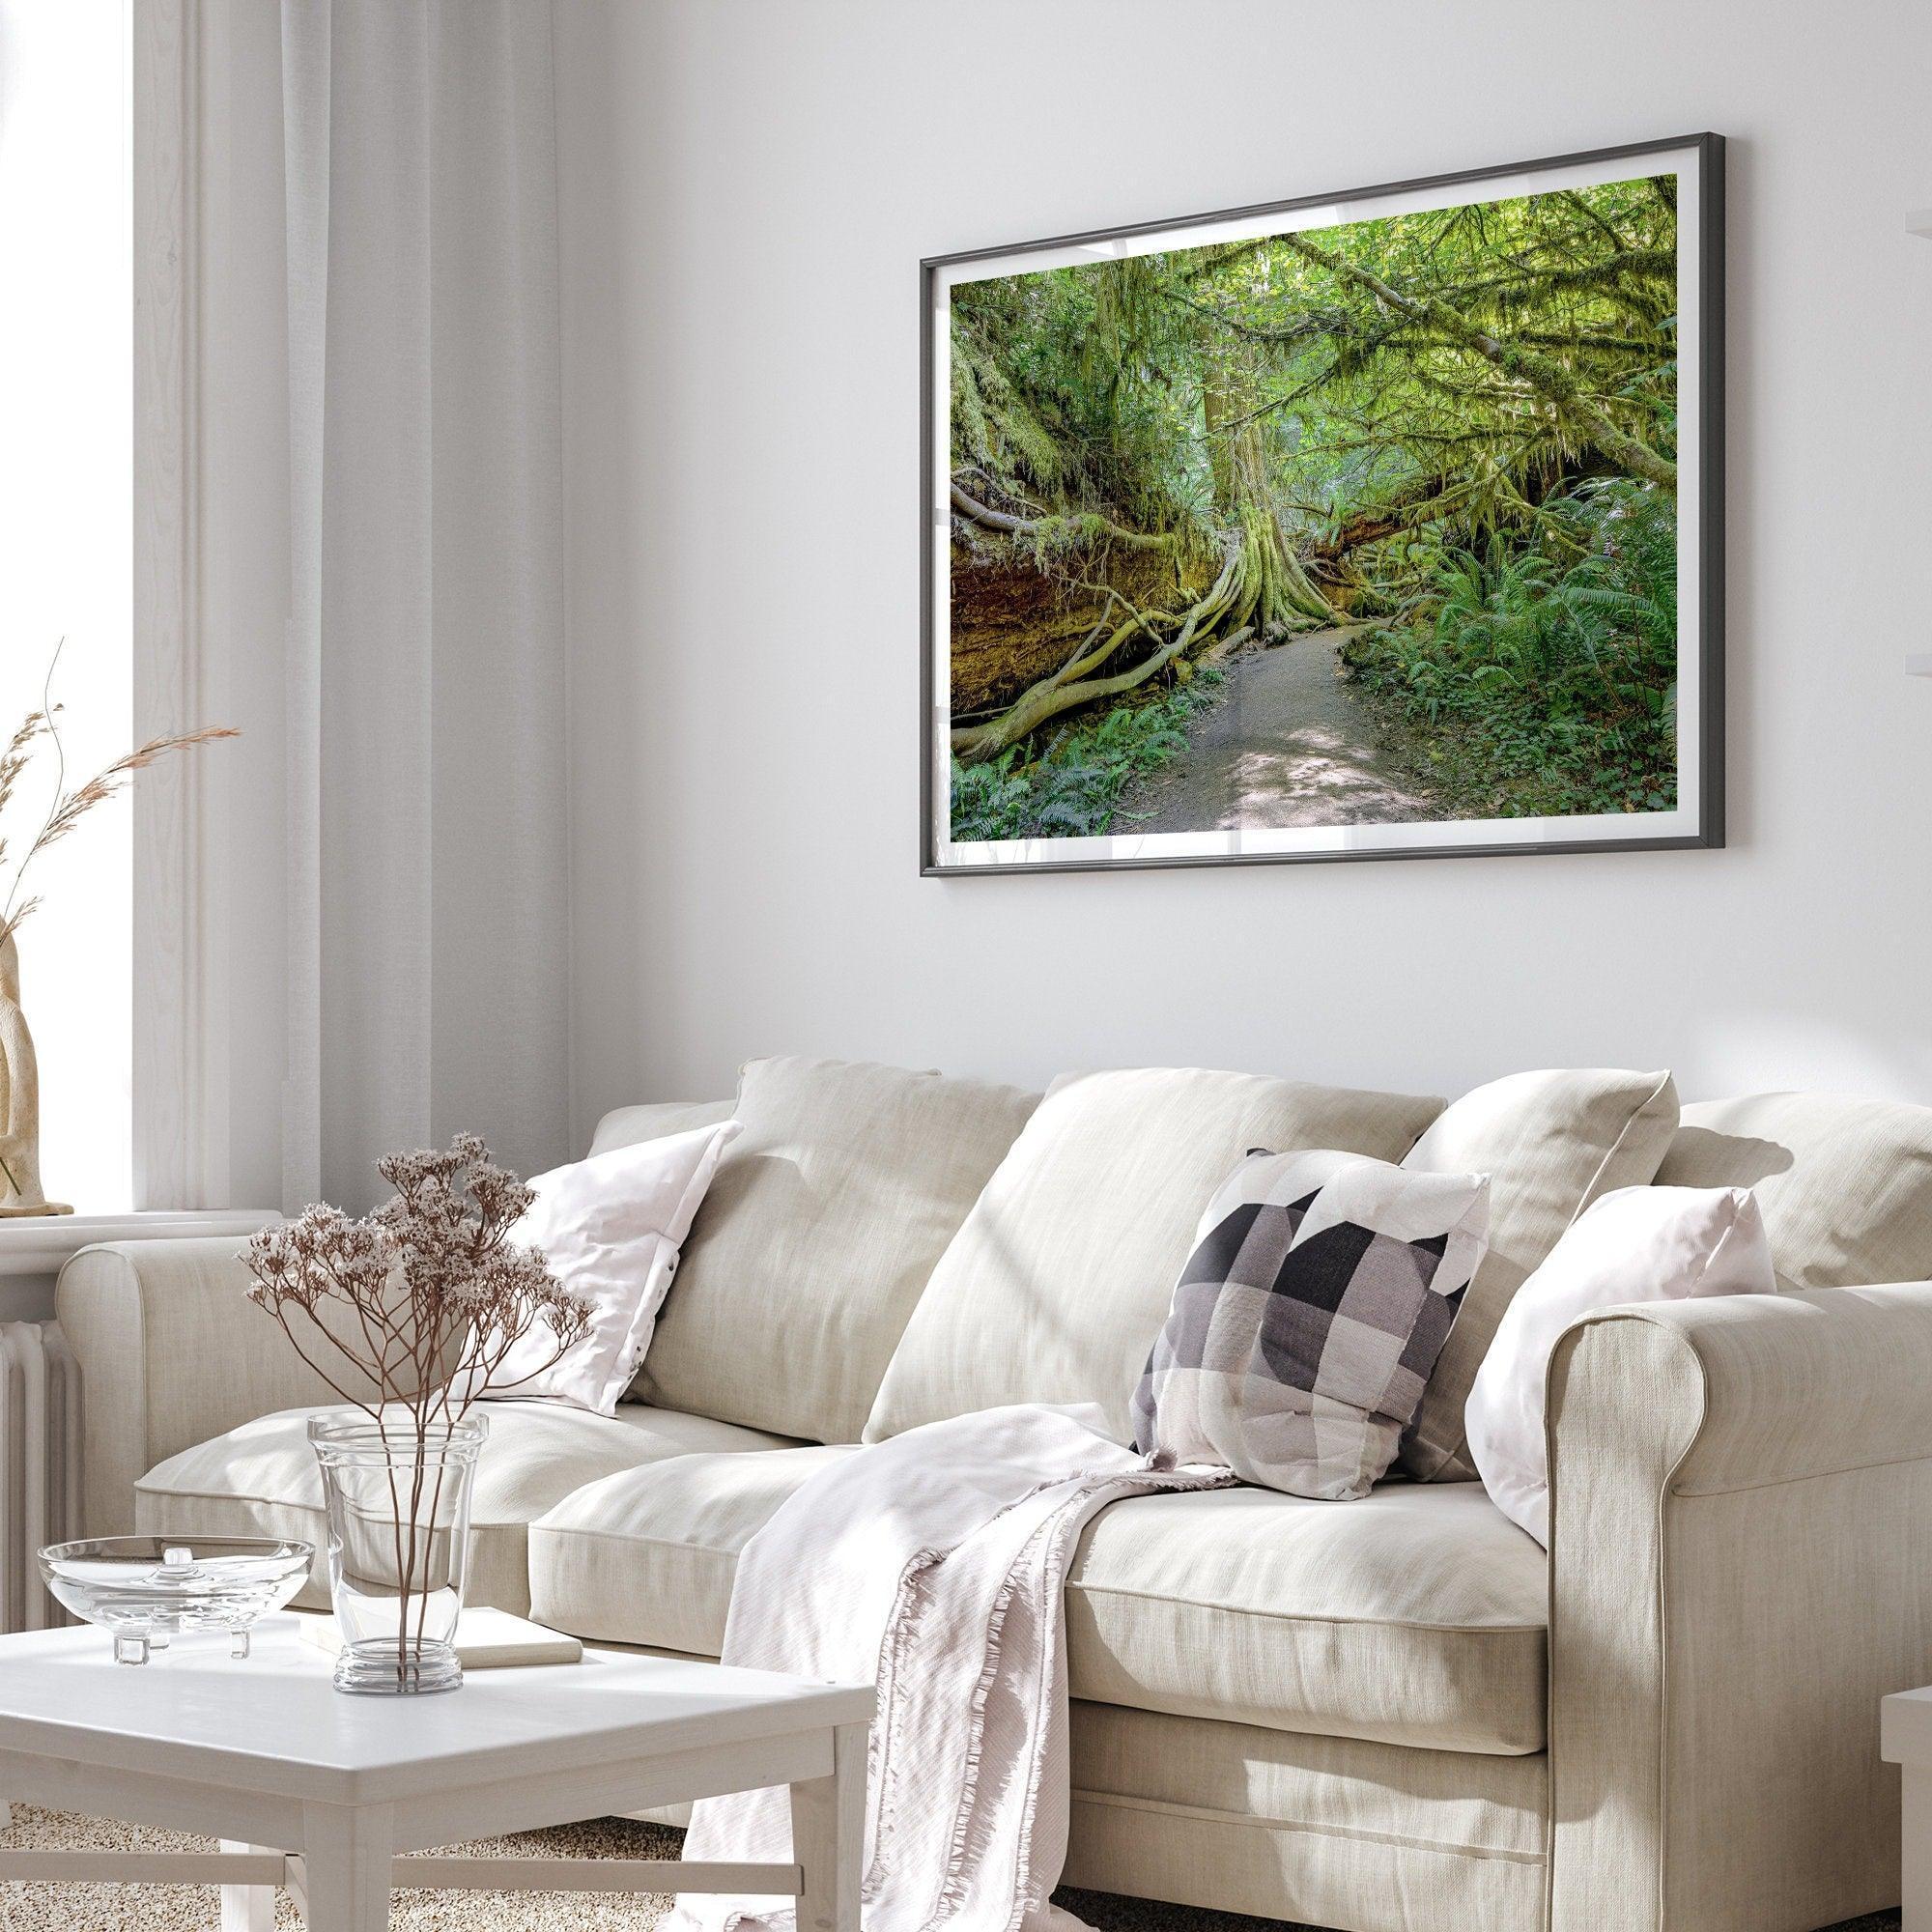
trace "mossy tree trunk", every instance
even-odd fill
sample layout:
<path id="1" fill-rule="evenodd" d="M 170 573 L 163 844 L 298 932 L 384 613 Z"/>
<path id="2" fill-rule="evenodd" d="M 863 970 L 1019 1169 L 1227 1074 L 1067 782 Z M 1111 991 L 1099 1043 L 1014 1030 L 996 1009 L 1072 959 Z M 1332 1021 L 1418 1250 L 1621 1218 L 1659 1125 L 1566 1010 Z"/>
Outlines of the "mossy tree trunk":
<path id="1" fill-rule="evenodd" d="M 1306 574 L 1282 526 L 1271 492 L 1265 439 L 1271 431 L 1255 344 L 1210 326 L 1203 347 L 1203 417 L 1215 504 L 1221 523 L 1238 532 L 1240 547 L 1235 598 L 1229 613 L 1230 628 L 1251 625 L 1264 637 L 1332 620 L 1334 611 Z"/>

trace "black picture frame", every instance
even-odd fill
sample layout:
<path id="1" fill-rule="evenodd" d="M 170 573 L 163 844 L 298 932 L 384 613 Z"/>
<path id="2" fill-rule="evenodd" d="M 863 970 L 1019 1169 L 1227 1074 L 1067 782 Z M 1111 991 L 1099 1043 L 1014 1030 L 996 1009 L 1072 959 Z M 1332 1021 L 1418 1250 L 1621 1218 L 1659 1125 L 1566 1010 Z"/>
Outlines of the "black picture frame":
<path id="1" fill-rule="evenodd" d="M 1376 860 L 1712 849 L 1725 844 L 1724 520 L 1725 203 L 1723 136 L 1709 131 L 1279 200 L 1233 209 L 929 256 L 921 261 L 921 583 L 920 870 L 926 877 Z M 1679 245 L 1680 309 L 1686 275 L 1692 278 L 1697 329 L 1694 493 L 1697 718 L 1693 824 L 1690 830 L 1626 836 L 1471 839 L 1449 842 L 1296 851 L 1236 850 L 1027 857 L 965 864 L 944 857 L 936 783 L 951 764 L 941 756 L 936 697 L 938 559 L 950 514 L 939 488 L 950 424 L 935 388 L 938 294 L 944 272 L 967 265 L 1136 240 L 1324 208 L 1563 171 L 1645 162 L 1677 153 L 1694 159 L 1695 248 Z M 1094 842 L 1147 844 L 1130 838 Z"/>

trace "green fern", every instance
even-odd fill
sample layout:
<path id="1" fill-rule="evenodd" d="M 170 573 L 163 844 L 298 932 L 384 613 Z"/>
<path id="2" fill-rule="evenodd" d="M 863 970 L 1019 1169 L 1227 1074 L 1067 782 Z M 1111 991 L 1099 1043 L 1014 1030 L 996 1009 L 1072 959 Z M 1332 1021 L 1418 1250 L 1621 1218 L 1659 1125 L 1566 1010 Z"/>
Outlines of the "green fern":
<path id="1" fill-rule="evenodd" d="M 1188 751 L 1187 722 L 1219 700 L 1224 674 L 1212 666 L 1198 670 L 1189 683 L 1149 697 L 1121 703 L 1091 722 L 1060 728 L 1037 747 L 1010 747 L 995 760 L 970 765 L 952 762 L 951 821 L 953 839 L 967 841 L 1105 835 L 1122 819 L 1123 796 L 1133 780 L 1157 771 Z"/>
<path id="2" fill-rule="evenodd" d="M 1661 810 L 1676 797 L 1676 533 L 1674 501 L 1658 491 L 1621 479 L 1584 486 L 1540 512 L 1531 539 L 1497 531 L 1483 548 L 1441 552 L 1429 596 L 1416 599 L 1406 623 L 1382 628 L 1349 647 L 1346 661 L 1374 696 L 1429 732 L 1430 778 L 1473 816 Z"/>

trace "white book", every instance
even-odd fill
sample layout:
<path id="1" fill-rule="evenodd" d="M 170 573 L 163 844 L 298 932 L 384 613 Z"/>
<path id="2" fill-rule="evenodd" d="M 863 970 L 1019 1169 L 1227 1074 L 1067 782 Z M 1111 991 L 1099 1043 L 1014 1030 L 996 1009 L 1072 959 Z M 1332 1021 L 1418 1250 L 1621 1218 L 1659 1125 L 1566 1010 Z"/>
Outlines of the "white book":
<path id="1" fill-rule="evenodd" d="M 579 1639 L 497 1608 L 467 1606 L 460 1614 L 455 1642 L 459 1662 L 465 1670 L 529 1665 L 581 1662 L 583 1647 Z M 297 1612 L 303 1639 L 331 1654 L 339 1652 L 342 1640 L 333 1615 Z"/>

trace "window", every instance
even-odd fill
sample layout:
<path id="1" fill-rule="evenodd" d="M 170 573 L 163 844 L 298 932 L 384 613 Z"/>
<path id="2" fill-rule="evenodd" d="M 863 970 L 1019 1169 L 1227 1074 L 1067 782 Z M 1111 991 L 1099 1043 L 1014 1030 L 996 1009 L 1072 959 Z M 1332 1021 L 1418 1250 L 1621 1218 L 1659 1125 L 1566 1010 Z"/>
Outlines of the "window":
<path id="1" fill-rule="evenodd" d="M 130 612 L 131 395 L 130 145 L 128 0 L 0 0 L 0 735 L 39 703 L 54 647 L 65 638 L 54 692 L 69 782 L 84 778 L 128 748 L 132 731 Z M 97 1213 L 131 1205 L 131 835 L 126 798 L 94 812 L 74 834 L 35 860 L 24 889 L 44 901 L 18 932 L 24 1009 L 35 1037 L 40 1066 L 43 1179 L 49 1197 Z M 56 767 L 44 741 L 0 824 L 12 854 L 23 850 L 47 810 Z"/>

